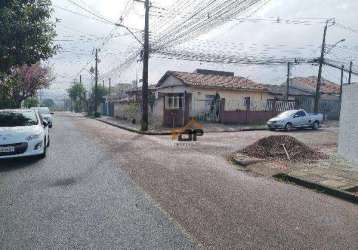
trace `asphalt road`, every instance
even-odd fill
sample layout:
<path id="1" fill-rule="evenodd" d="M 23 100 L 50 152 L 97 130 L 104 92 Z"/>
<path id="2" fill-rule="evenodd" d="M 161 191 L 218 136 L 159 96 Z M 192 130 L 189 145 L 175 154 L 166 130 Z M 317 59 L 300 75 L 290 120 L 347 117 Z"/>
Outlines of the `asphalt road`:
<path id="1" fill-rule="evenodd" d="M 233 133 L 220 133 L 206 134 L 200 138 L 198 143 L 179 147 L 172 142 L 169 136 L 145 136 L 132 133 L 89 119 L 72 118 L 74 125 L 85 134 L 104 147 L 122 169 L 144 190 L 197 241 L 209 249 L 358 249 L 358 207 L 351 203 L 304 188 L 286 183 L 279 182 L 271 178 L 253 176 L 247 173 L 239 171 L 227 161 L 226 155 L 247 145 L 258 139 L 275 133 L 269 131 Z M 325 129 L 317 131 L 300 131 L 290 134 L 315 147 L 328 146 L 336 141 L 336 132 Z"/>
<path id="2" fill-rule="evenodd" d="M 198 143 L 179 147 L 172 143 L 169 136 L 145 136 L 132 133 L 93 120 L 67 114 L 56 114 L 55 126 L 52 132 L 52 143 L 48 158 L 43 161 L 0 162 L 0 249 L 7 249 L 166 249 L 189 249 L 197 246 L 210 249 L 358 249 L 358 207 L 353 204 L 297 186 L 237 171 L 225 158 L 226 154 L 239 149 L 272 132 L 254 132 L 205 134 Z M 330 144 L 337 139 L 334 131 L 322 130 L 318 132 L 298 132 L 292 134 L 307 143 L 318 147 Z"/>
<path id="3" fill-rule="evenodd" d="M 51 146 L 46 159 L 39 161 L 31 159 L 25 159 L 13 161 L 0 161 L 0 249 L 195 249 L 198 245 L 192 241 L 189 236 L 138 187 L 132 181 L 118 163 L 113 160 L 111 153 L 102 146 L 95 143 L 94 139 L 88 134 L 84 134 L 74 125 L 73 120 L 85 119 L 59 116 L 55 118 L 54 127 L 51 131 Z"/>

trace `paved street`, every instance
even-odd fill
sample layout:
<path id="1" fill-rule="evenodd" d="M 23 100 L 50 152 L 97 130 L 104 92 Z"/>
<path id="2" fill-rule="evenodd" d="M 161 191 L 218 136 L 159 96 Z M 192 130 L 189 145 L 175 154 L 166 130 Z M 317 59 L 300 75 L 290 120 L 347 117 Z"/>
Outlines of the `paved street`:
<path id="1" fill-rule="evenodd" d="M 81 133 L 78 129 L 74 127 L 72 119 L 61 117 L 57 117 L 52 131 L 52 143 L 47 159 L 40 161 L 33 160 L 17 161 L 0 161 L 0 249 L 195 249 L 195 245 L 186 237 L 181 229 L 175 225 L 139 187 L 135 186 L 126 173 L 113 160 L 110 153 L 106 152 L 102 146 L 96 146 L 92 138 Z"/>
<path id="2" fill-rule="evenodd" d="M 227 154 L 271 133 L 267 131 L 235 133 L 205 134 L 198 143 L 187 147 L 176 147 L 168 137 L 138 135 L 86 118 L 64 114 L 56 114 L 49 157 L 45 161 L 12 162 L 0 163 L 1 234 L 1 249 L 28 248 L 55 248 L 190 249 L 200 244 L 209 249 L 358 249 L 358 209 L 356 205 L 300 187 L 276 181 L 270 178 L 256 177 L 236 170 L 225 158 Z M 317 132 L 307 131 L 294 132 L 293 135 L 315 147 L 332 144 L 336 137 L 336 132 L 328 129 Z M 318 134 L 321 139 L 320 144 L 314 139 Z"/>

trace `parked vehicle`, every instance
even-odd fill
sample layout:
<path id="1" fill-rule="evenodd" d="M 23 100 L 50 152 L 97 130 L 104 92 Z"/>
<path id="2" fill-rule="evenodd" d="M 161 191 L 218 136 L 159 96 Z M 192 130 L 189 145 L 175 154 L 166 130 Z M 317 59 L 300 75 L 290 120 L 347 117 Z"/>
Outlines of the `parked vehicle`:
<path id="1" fill-rule="evenodd" d="M 53 124 L 53 116 L 52 118 L 53 113 L 51 113 L 49 108 L 47 107 L 34 107 L 30 109 L 37 110 L 42 117 L 42 118 L 48 122 L 48 127 L 51 128 L 52 128 Z"/>
<path id="2" fill-rule="evenodd" d="M 0 110 L 0 159 L 30 156 L 38 156 L 45 159 L 47 150 L 50 144 L 50 140 L 48 126 L 48 122 L 42 119 L 37 111 L 33 110 Z"/>
<path id="3" fill-rule="evenodd" d="M 290 130 L 294 128 L 311 128 L 315 130 L 317 130 L 320 126 L 323 120 L 323 114 L 318 113 L 316 114 L 308 113 L 304 110 L 303 109 L 299 110 L 292 110 L 286 111 L 271 119 L 267 122 L 267 127 L 271 130 L 281 129 Z"/>

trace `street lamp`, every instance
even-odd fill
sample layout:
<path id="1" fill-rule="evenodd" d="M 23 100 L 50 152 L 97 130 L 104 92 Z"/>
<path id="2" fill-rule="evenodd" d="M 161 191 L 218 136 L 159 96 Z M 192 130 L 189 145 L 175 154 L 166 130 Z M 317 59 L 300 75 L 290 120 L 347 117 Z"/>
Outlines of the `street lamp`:
<path id="1" fill-rule="evenodd" d="M 134 34 L 135 33 L 131 31 L 129 27 L 128 29 L 128 27 L 124 25 L 119 23 L 115 23 L 115 26 L 125 28 L 135 39 L 139 44 L 140 42 L 140 45 L 144 46 L 143 42 Z"/>
<path id="2" fill-rule="evenodd" d="M 143 42 L 126 26 L 120 23 L 118 23 L 114 24 L 118 27 L 122 27 L 126 29 L 136 40 L 136 41 L 140 43 L 142 47 L 143 70 L 143 75 L 142 80 L 143 78 L 142 91 L 142 109 L 141 130 L 143 131 L 147 131 L 148 129 L 148 79 L 149 57 L 149 52 L 150 48 L 149 43 L 149 10 L 151 6 L 150 1 L 148 0 L 136 0 L 134 1 L 139 1 L 144 3 L 145 7 L 145 15 L 144 36 L 144 40 Z"/>
<path id="3" fill-rule="evenodd" d="M 338 44 L 346 41 L 346 39 L 341 39 L 341 40 L 337 42 L 333 45 L 332 46 L 328 51 L 326 51 L 325 55 L 326 53 L 326 55 L 330 53 Z"/>

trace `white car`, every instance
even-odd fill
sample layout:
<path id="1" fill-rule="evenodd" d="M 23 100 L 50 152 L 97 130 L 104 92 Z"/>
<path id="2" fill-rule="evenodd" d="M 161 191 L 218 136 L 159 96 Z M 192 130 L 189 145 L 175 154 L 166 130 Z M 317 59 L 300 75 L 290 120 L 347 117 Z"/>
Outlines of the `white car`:
<path id="1" fill-rule="evenodd" d="M 38 156 L 45 159 L 47 150 L 50 144 L 50 140 L 47 121 L 41 118 L 37 111 L 31 110 L 0 110 L 0 159 L 24 157 L 29 156 Z"/>
<path id="2" fill-rule="evenodd" d="M 52 128 L 53 124 L 53 119 L 52 114 L 54 113 L 51 113 L 49 108 L 47 107 L 34 107 L 30 109 L 35 110 L 40 114 L 42 118 L 48 122 L 48 127 L 51 128 Z"/>

